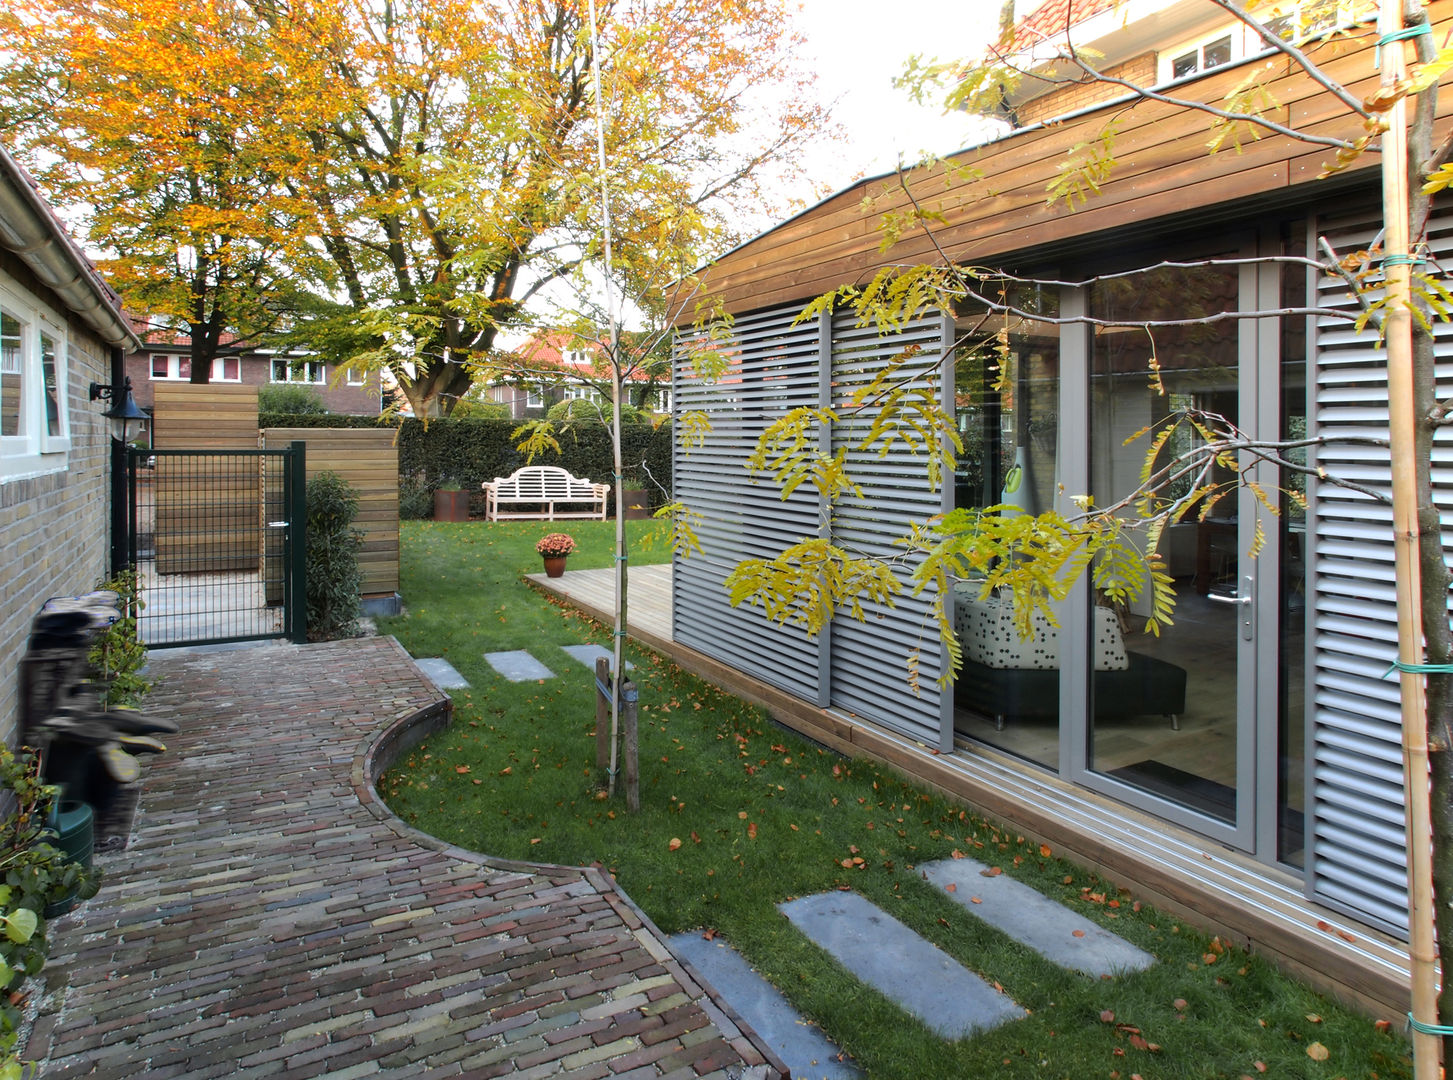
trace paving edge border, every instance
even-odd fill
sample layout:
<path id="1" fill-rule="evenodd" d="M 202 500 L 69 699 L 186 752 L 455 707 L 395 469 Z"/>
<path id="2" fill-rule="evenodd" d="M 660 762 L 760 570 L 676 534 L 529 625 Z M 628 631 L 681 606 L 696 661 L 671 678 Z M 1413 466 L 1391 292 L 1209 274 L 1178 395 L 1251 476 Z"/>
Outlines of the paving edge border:
<path id="1" fill-rule="evenodd" d="M 379 778 L 406 753 L 452 722 L 452 703 L 395 641 L 421 681 L 439 694 L 440 699 L 400 717 L 363 740 L 353 758 L 350 784 L 364 809 L 382 825 L 418 846 L 491 869 L 537 875 L 549 878 L 585 880 L 616 911 L 624 926 L 703 1008 L 725 1038 L 748 1064 L 763 1063 L 780 1080 L 790 1077 L 790 1070 L 763 1038 L 720 995 L 695 967 L 672 950 L 665 936 L 608 873 L 597 867 L 579 867 L 496 858 L 441 840 L 406 823 L 385 804 L 375 789 Z"/>

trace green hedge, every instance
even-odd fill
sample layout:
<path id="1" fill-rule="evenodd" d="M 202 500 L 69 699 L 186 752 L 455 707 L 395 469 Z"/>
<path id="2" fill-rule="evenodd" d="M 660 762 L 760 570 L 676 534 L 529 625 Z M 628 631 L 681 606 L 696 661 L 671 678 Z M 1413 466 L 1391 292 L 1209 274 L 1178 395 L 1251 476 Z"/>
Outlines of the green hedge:
<path id="1" fill-rule="evenodd" d="M 356 416 L 263 413 L 259 418 L 260 427 L 368 428 L 397 425 L 401 492 L 406 487 L 432 500 L 433 490 L 445 482 L 456 482 L 467 490 L 478 492 L 481 484 L 497 476 L 506 476 L 527 463 L 511 435 L 520 423 L 514 420 L 462 419 L 434 419 L 426 426 L 417 419 L 398 421 Z M 621 427 L 625 483 L 628 488 L 645 488 L 653 508 L 670 500 L 672 435 L 670 425 L 626 424 Z M 604 425 L 581 424 L 559 435 L 560 453 L 547 452 L 535 459 L 534 464 L 560 465 L 576 476 L 607 483 L 611 481 L 611 441 Z"/>

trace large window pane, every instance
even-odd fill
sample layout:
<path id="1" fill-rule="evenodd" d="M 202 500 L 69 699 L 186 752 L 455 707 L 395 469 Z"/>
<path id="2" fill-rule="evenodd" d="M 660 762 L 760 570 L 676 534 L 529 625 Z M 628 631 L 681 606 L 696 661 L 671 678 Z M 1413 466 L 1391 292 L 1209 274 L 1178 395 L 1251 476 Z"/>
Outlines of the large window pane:
<path id="1" fill-rule="evenodd" d="M 59 384 L 59 365 L 56 340 L 43 332 L 40 337 L 42 376 L 45 400 L 46 434 L 52 437 L 59 437 L 64 434 L 62 421 L 60 396 L 62 389 Z"/>
<path id="2" fill-rule="evenodd" d="M 1146 630 L 1149 597 L 1124 605 L 1097 599 L 1095 617 L 1106 622 L 1116 648 L 1101 644 L 1102 626 L 1096 624 L 1095 669 L 1091 679 L 1091 768 L 1222 821 L 1237 820 L 1237 653 L 1239 607 L 1232 603 L 1243 577 L 1234 491 L 1202 517 L 1195 513 L 1167 528 L 1159 549 L 1161 564 L 1174 581 L 1178 601 L 1172 622 L 1157 635 Z M 1192 409 L 1238 423 L 1238 327 L 1231 321 L 1159 328 L 1130 325 L 1103 327 L 1094 336 L 1091 390 L 1091 489 L 1097 505 L 1109 505 L 1137 490 L 1151 442 L 1142 432 L 1174 425 L 1179 410 Z M 1097 284 L 1091 291 L 1090 313 L 1098 319 L 1127 323 L 1200 318 L 1238 308 L 1240 272 L 1234 267 L 1171 268 Z M 1179 425 L 1156 459 L 1157 468 L 1193 449 L 1199 436 L 1190 426 Z M 1218 465 L 1207 476 L 1187 477 L 1161 493 L 1179 497 L 1195 484 L 1232 478 Z M 1145 550 L 1146 534 L 1129 532 L 1126 539 Z"/>
<path id="3" fill-rule="evenodd" d="M 956 421 L 964 446 L 955 477 L 955 502 L 959 508 L 980 509 L 1003 506 L 1002 513 L 1040 513 L 1053 507 L 1058 479 L 1059 326 L 1030 316 L 1055 317 L 1059 309 L 1055 293 L 1026 289 L 1010 299 L 1026 315 L 962 321 L 961 333 L 976 327 L 988 336 L 962 352 L 956 362 L 955 387 Z M 1015 630 L 1010 598 L 983 594 L 980 583 L 970 580 L 954 586 L 954 625 L 964 651 L 963 667 L 955 687 L 957 731 L 1051 768 L 1057 768 L 1059 755 L 1059 700 L 1060 633 L 1046 620 L 1039 620 L 1027 639 Z"/>
<path id="4" fill-rule="evenodd" d="M 25 434 L 22 409 L 23 393 L 23 381 L 22 324 L 18 318 L 0 309 L 0 436 L 15 436 Z"/>

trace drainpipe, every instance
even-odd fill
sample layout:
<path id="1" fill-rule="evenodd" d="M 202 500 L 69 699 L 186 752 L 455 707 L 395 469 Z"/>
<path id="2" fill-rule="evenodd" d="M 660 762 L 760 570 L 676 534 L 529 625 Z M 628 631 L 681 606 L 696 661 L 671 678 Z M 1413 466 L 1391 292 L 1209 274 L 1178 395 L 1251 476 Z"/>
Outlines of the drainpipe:
<path id="1" fill-rule="evenodd" d="M 109 441 L 110 473 L 110 567 L 112 576 L 130 568 L 129 468 L 127 446 L 123 440 L 111 434 Z M 111 387 L 123 387 L 125 378 L 124 361 L 125 351 L 121 346 L 112 346 L 110 350 Z"/>

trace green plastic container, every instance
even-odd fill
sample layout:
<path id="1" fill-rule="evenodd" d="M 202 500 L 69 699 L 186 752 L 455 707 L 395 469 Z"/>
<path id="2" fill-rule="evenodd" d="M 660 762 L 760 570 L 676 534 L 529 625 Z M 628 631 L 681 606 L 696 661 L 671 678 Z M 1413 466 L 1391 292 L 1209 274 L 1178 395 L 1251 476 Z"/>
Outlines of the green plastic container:
<path id="1" fill-rule="evenodd" d="M 94 815 L 90 805 L 81 801 L 62 800 L 53 812 L 49 831 L 55 836 L 51 843 L 71 861 L 88 868 L 91 866 L 94 846 Z M 46 906 L 43 914 L 46 919 L 66 913 L 74 907 L 76 895 L 72 893 Z"/>

